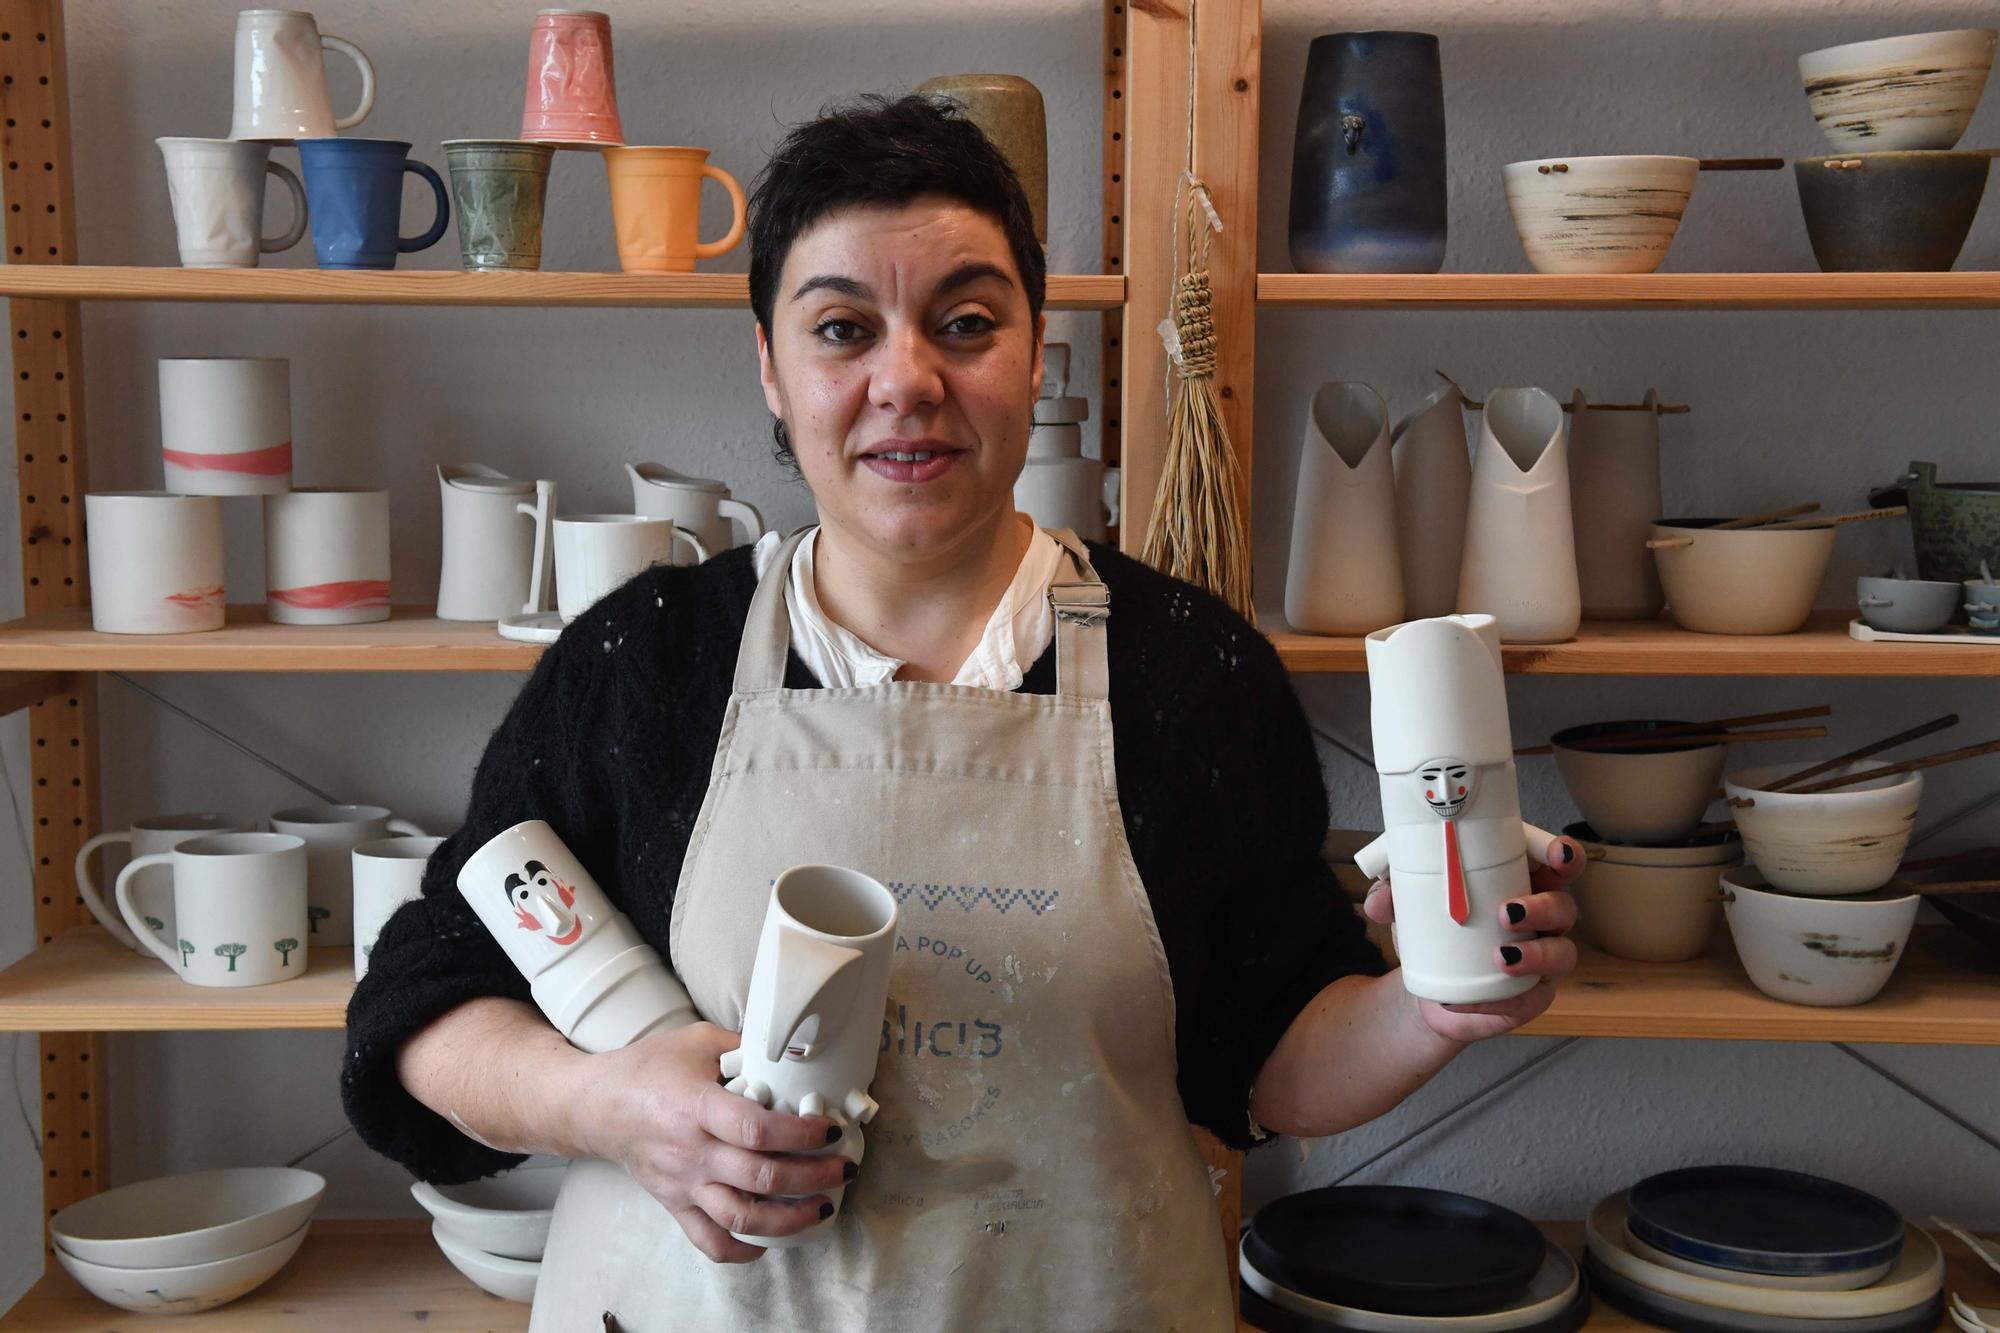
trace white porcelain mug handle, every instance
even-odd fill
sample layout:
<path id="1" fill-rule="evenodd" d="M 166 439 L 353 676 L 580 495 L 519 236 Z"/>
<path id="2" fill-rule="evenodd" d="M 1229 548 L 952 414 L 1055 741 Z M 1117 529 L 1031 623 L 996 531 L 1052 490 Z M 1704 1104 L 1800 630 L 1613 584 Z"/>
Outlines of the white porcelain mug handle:
<path id="1" fill-rule="evenodd" d="M 520 502 L 516 505 L 517 512 L 531 518 L 535 525 L 533 564 L 529 597 L 522 610 L 523 615 L 535 615 L 549 611 L 548 600 L 553 585 L 552 556 L 549 537 L 553 511 L 555 485 L 553 481 L 541 480 L 536 483 L 537 498 L 534 503 Z"/>
<path id="2" fill-rule="evenodd" d="M 1122 508 L 1121 470 L 1116 466 L 1104 469 L 1101 498 L 1107 514 L 1107 525 L 1114 527 L 1119 525 Z"/>
<path id="3" fill-rule="evenodd" d="M 720 514 L 744 535 L 739 544 L 753 544 L 763 536 L 766 530 L 760 512 L 751 504 L 732 498 L 723 498 L 718 505 Z"/>
<path id="4" fill-rule="evenodd" d="M 672 528 L 672 540 L 684 542 L 694 551 L 697 563 L 702 563 L 709 559 L 709 553 L 705 546 L 691 530 L 675 523 Z"/>
<path id="5" fill-rule="evenodd" d="M 266 161 L 266 170 L 268 174 L 277 176 L 291 194 L 294 216 L 290 228 L 279 237 L 259 237 L 259 248 L 262 253 L 274 253 L 289 249 L 304 237 L 308 219 L 307 202 L 302 186 L 297 176 L 280 162 Z"/>
<path id="6" fill-rule="evenodd" d="M 359 123 L 367 117 L 372 109 L 375 93 L 375 70 L 369 58 L 354 44 L 338 37 L 321 34 L 322 46 L 347 56 L 357 65 L 362 81 L 360 96 L 356 109 L 347 117 L 335 119 L 335 130 L 346 129 Z"/>
<path id="7" fill-rule="evenodd" d="M 114 895 L 119 911 L 139 943 L 152 952 L 170 967 L 180 967 L 185 963 L 177 951 L 170 950 L 165 942 L 137 910 L 131 899 L 131 882 L 137 872 L 152 865 L 171 866 L 174 860 L 174 852 L 161 852 L 134 858 L 119 872 L 114 889 Z"/>
<path id="8" fill-rule="evenodd" d="M 132 838 L 129 829 L 98 834 L 86 842 L 75 858 L 74 871 L 78 893 L 93 916 L 113 937 L 129 948 L 138 949 L 140 944 L 112 907 L 106 904 L 89 874 L 88 862 L 93 852 L 99 848 L 114 843 L 131 844 Z"/>
<path id="9" fill-rule="evenodd" d="M 387 831 L 391 837 L 424 837 L 429 836 L 424 830 L 411 821 L 400 818 L 391 818 L 386 825 Z"/>

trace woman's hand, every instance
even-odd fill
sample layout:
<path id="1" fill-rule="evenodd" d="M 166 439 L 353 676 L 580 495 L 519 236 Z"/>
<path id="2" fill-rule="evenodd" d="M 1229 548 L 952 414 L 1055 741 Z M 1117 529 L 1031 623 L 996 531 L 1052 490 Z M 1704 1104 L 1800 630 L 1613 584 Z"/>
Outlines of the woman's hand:
<path id="1" fill-rule="evenodd" d="M 1516 997 L 1489 1003 L 1450 1006 L 1420 999 L 1416 1008 L 1430 1031 L 1451 1041 L 1470 1042 L 1502 1034 L 1531 1021 L 1547 1009 L 1554 997 L 1556 981 L 1573 970 L 1577 960 L 1576 945 L 1565 936 L 1577 920 L 1577 905 L 1566 886 L 1582 874 L 1587 858 L 1581 845 L 1567 837 L 1557 837 L 1548 845 L 1547 864 L 1532 866 L 1530 895 L 1505 902 L 1499 909 L 1502 921 L 1510 930 L 1537 932 L 1538 937 L 1500 946 L 1496 951 L 1495 965 L 1508 975 L 1539 977 L 1538 984 Z M 1365 898 L 1364 911 L 1370 919 L 1388 924 L 1395 914 L 1388 881 L 1376 881 Z"/>
<path id="2" fill-rule="evenodd" d="M 716 1262 L 753 1262 L 765 1249 L 736 1240 L 730 1232 L 769 1236 L 791 1235 L 829 1216 L 833 1206 L 824 1193 L 852 1178 L 852 1166 L 840 1155 L 798 1156 L 837 1141 L 843 1131 L 827 1116 L 800 1117 L 774 1111 L 725 1090 L 717 1081 L 719 1058 L 739 1044 L 738 1036 L 705 1022 L 646 1038 L 633 1046 L 590 1058 L 591 1079 L 578 1098 L 579 1137 L 591 1154 L 615 1162 L 669 1210 L 696 1248 Z"/>

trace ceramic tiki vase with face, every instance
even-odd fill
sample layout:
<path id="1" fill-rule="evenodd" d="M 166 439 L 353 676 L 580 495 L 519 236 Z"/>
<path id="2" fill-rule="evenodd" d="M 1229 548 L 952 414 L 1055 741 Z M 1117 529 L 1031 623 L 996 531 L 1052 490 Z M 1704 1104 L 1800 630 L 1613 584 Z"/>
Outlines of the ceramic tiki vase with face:
<path id="1" fill-rule="evenodd" d="M 1521 821 L 1497 624 L 1489 615 L 1457 615 L 1414 621 L 1375 632 L 1366 638 L 1374 754 L 1380 781 L 1385 832 L 1354 855 L 1357 866 L 1374 878 L 1388 877 L 1394 898 L 1396 943 L 1407 991 L 1439 1003 L 1477 1003 L 1504 999 L 1532 988 L 1538 978 L 1502 972 L 1496 950 L 1507 942 L 1532 935 L 1508 929 L 1503 916 L 1505 901 L 1529 893 L 1529 860 L 1542 861 L 1553 836 Z"/>

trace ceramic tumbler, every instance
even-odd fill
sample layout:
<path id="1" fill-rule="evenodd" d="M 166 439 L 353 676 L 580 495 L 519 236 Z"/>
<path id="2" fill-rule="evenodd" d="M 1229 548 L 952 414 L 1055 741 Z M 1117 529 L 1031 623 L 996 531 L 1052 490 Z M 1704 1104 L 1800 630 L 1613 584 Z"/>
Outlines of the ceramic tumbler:
<path id="1" fill-rule="evenodd" d="M 604 148 L 621 268 L 627 272 L 691 272 L 697 259 L 715 257 L 735 247 L 745 234 L 746 197 L 733 175 L 707 162 L 708 150 L 688 147 L 629 146 Z M 699 239 L 701 184 L 706 179 L 714 179 L 727 191 L 733 210 L 732 224 L 721 239 L 705 242 Z"/>
<path id="2" fill-rule="evenodd" d="M 114 844 L 127 845 L 133 858 L 168 852 L 185 840 L 214 833 L 252 831 L 253 822 L 231 815 L 215 813 L 163 814 L 134 821 L 129 829 L 103 832 L 87 840 L 75 858 L 74 871 L 78 894 L 99 925 L 130 949 L 143 950 L 113 903 L 107 901 L 89 872 L 90 857 L 100 848 Z M 171 869 L 157 864 L 135 874 L 132 892 L 135 908 L 142 920 L 169 940 L 175 938 Z"/>
<path id="3" fill-rule="evenodd" d="M 1287 620 L 1295 630 L 1318 634 L 1362 634 L 1402 620 L 1404 603 L 1397 541 L 1394 479 L 1386 403 L 1376 391 L 1364 384 L 1335 382 L 1322 385 L 1312 400 L 1298 466 L 1289 563 L 1284 600 Z"/>
<path id="4" fill-rule="evenodd" d="M 1559 643 L 1574 636 L 1582 617 L 1568 478 L 1568 425 L 1558 400 L 1539 388 L 1507 388 L 1488 394 L 1474 458 L 1458 593 L 1459 612 L 1495 616 L 1502 642 Z"/>
<path id="5" fill-rule="evenodd" d="M 299 838 L 276 833 L 239 832 L 205 835 L 180 842 L 170 851 L 137 857 L 120 872 L 113 892 L 123 918 L 140 942 L 189 984 L 219 988 L 256 986 L 295 979 L 306 973 L 308 928 L 305 848 Z M 170 938 L 146 920 L 134 896 L 136 878 L 153 866 L 171 867 L 175 932 Z"/>
<path id="6" fill-rule="evenodd" d="M 284 493 L 291 488 L 292 439 L 288 360 L 281 358 L 164 358 L 158 363 L 162 450 L 166 488 L 180 494 L 235 495 Z"/>
<path id="7" fill-rule="evenodd" d="M 710 553 L 697 537 L 671 520 L 631 514 L 595 514 L 555 518 L 552 527 L 558 609 L 565 621 L 572 620 L 613 590 L 653 565 L 671 563 L 676 542 L 689 546 L 695 564 L 707 559 Z"/>
<path id="8" fill-rule="evenodd" d="M 1028 199 L 1036 238 L 1046 247 L 1048 238 L 1046 114 L 1042 94 L 1032 82 L 1014 75 L 977 73 L 935 77 L 917 86 L 916 94 L 944 98 L 959 105 L 967 119 L 979 128 L 1007 160 Z"/>
<path id="9" fill-rule="evenodd" d="M 622 144 L 624 140 L 617 106 L 610 23 L 604 13 L 570 9 L 539 10 L 531 32 L 521 139 L 584 147 Z"/>
<path id="10" fill-rule="evenodd" d="M 1304 273 L 1436 273 L 1443 265 L 1447 238 L 1445 117 L 1438 38 L 1428 33 L 1371 31 L 1327 34 L 1311 41 L 1298 111 L 1291 178 L 1289 244 L 1293 267 Z"/>
<path id="11" fill-rule="evenodd" d="M 1392 434 L 1396 535 L 1402 579 L 1405 619 L 1421 619 L 1450 614 L 1455 609 L 1471 470 L 1464 420 L 1465 396 L 1456 384 L 1449 380 L 1396 426 Z"/>
<path id="12" fill-rule="evenodd" d="M 306 195 L 298 178 L 287 167 L 269 160 L 270 144 L 169 136 L 156 140 L 165 164 L 181 264 L 187 268 L 256 267 L 261 254 L 287 250 L 304 237 L 307 217 Z M 276 177 L 290 193 L 292 222 L 287 230 L 271 238 L 261 235 L 268 177 Z"/>
<path id="13" fill-rule="evenodd" d="M 440 241 L 449 223 L 449 203 L 443 183 L 431 166 L 407 158 L 411 145 L 403 141 L 350 138 L 301 139 L 299 146 L 318 266 L 335 269 L 394 269 L 398 254 L 424 250 Z M 399 236 L 404 175 L 416 174 L 432 189 L 436 212 L 431 226 L 417 237 Z"/>
<path id="14" fill-rule="evenodd" d="M 349 41 L 319 33 L 313 15 L 303 11 L 255 9 L 239 12 L 235 37 L 234 100 L 230 139 L 288 143 L 301 138 L 331 136 L 362 121 L 372 110 L 376 73 L 367 56 Z M 335 118 L 329 108 L 323 51 L 333 50 L 354 61 L 362 80 L 358 104 L 348 116 Z"/>
<path id="15" fill-rule="evenodd" d="M 1906 503 L 1919 574 L 1924 580 L 1958 582 L 1983 578 L 1982 561 L 1991 569 L 2000 568 L 2000 481 L 1938 482 L 1936 464 L 1926 461 L 1910 461 L 1899 483 L 1904 496 L 1871 499 L 1871 503 Z"/>
<path id="16" fill-rule="evenodd" d="M 1039 528 L 1058 530 L 1069 529 L 1085 540 L 1104 541 L 1107 527 L 1118 524 L 1121 505 L 1121 472 L 1117 467 L 1106 468 L 1100 459 L 1078 456 L 1030 457 L 1026 461 L 1014 484 L 1014 502 L 1016 510 L 1029 516 Z"/>
<path id="17" fill-rule="evenodd" d="M 312 625 L 358 624 L 387 620 L 390 614 L 390 549 L 388 492 L 331 488 L 303 488 L 284 494 L 264 497 L 267 614 L 273 623 Z"/>
<path id="18" fill-rule="evenodd" d="M 443 147 L 449 171 L 463 267 L 473 271 L 510 270 L 536 271 L 540 269 L 547 180 L 555 148 L 547 144 L 505 140 L 472 139 L 444 141 Z"/>
<path id="19" fill-rule="evenodd" d="M 370 954 L 381 929 L 400 906 L 419 897 L 427 860 L 445 840 L 437 837 L 389 837 L 360 844 L 351 850 L 354 967 L 357 981 L 365 975 Z"/>
<path id="20" fill-rule="evenodd" d="M 360 845 L 394 837 L 425 838 L 423 829 L 379 806 L 334 804 L 297 807 L 278 811 L 268 818 L 273 830 L 300 839 L 307 859 L 310 912 L 309 932 L 314 945 L 348 945 L 354 940 L 353 849 Z"/>
<path id="21" fill-rule="evenodd" d="M 94 493 L 85 496 L 93 630 L 106 633 L 169 634 L 221 629 L 224 622 L 224 551 L 221 501 L 212 496 L 188 496 L 152 491 Z"/>
<path id="22" fill-rule="evenodd" d="M 1665 605 L 1655 560 L 1646 545 L 1652 525 L 1662 514 L 1658 394 L 1649 388 L 1638 411 L 1591 407 L 1581 389 L 1573 395 L 1568 449 L 1569 483 L 1582 617 L 1593 620 L 1652 619 Z"/>
<path id="23" fill-rule="evenodd" d="M 479 464 L 443 464 L 438 467 L 442 520 L 441 563 L 437 609 L 439 619 L 462 621 L 495 621 L 522 613 L 528 602 L 541 522 L 534 502 L 537 482 L 507 477 L 495 469 Z"/>
<path id="24" fill-rule="evenodd" d="M 626 464 L 633 496 L 634 512 L 642 516 L 671 518 L 678 528 L 690 531 L 712 554 L 744 544 L 753 544 L 764 535 L 765 527 L 760 512 L 748 503 L 732 498 L 728 487 L 721 481 L 692 477 L 658 463 Z M 674 552 L 674 564 L 696 564 L 691 553 Z"/>

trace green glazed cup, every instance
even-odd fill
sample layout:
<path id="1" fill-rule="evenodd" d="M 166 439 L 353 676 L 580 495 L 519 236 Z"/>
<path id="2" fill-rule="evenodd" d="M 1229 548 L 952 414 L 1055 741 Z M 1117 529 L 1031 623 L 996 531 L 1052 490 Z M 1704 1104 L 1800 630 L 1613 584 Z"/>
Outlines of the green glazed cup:
<path id="1" fill-rule="evenodd" d="M 462 267 L 469 271 L 540 270 L 547 179 L 554 149 L 551 145 L 514 140 L 470 139 L 443 142 L 458 223 Z"/>

